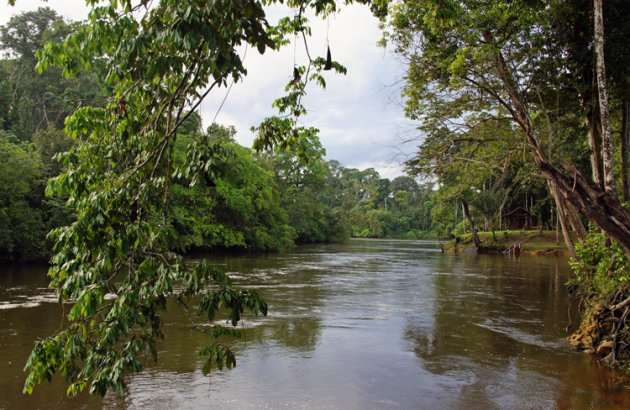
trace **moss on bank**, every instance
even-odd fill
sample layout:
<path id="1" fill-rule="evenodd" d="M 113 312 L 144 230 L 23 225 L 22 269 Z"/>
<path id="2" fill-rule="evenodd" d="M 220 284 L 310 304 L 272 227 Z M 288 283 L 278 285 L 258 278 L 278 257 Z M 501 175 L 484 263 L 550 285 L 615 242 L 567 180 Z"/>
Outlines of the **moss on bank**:
<path id="1" fill-rule="evenodd" d="M 579 326 L 568 339 L 573 347 L 577 350 L 592 354 L 601 359 L 603 363 L 612 367 L 620 368 L 630 375 L 630 332 L 628 328 L 628 324 L 630 309 L 629 299 L 630 295 L 630 287 L 624 286 L 600 300 L 592 298 L 587 300 L 579 299 L 587 304 L 582 313 L 582 320 Z"/>

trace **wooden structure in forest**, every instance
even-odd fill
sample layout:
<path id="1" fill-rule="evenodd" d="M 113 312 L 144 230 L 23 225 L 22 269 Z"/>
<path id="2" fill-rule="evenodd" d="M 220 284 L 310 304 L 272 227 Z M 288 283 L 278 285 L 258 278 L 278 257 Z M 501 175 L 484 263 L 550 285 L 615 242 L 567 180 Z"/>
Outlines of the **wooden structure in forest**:
<path id="1" fill-rule="evenodd" d="M 526 209 L 522 207 L 518 207 L 503 216 L 503 224 L 507 230 L 514 230 L 531 229 L 533 228 L 532 221 L 534 216 Z"/>

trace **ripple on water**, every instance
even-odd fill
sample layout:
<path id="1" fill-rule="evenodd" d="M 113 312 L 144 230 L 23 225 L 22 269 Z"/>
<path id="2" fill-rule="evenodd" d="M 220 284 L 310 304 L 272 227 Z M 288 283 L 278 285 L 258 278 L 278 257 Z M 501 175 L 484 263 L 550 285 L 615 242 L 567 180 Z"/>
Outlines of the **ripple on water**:
<path id="1" fill-rule="evenodd" d="M 56 295 L 52 292 L 48 292 L 48 293 L 32 295 L 23 294 L 13 295 L 9 295 L 10 297 L 6 300 L 0 301 L 0 310 L 4 310 L 26 308 L 32 308 L 37 307 L 45 303 L 57 303 L 58 299 Z"/>
<path id="2" fill-rule="evenodd" d="M 565 339 L 559 338 L 553 341 L 546 341 L 542 339 L 540 335 L 531 333 L 525 332 L 515 327 L 505 325 L 487 318 L 486 322 L 480 323 L 474 323 L 474 325 L 491 331 L 500 334 L 520 343 L 543 348 L 555 350 L 565 350 L 569 347 L 569 343 Z"/>

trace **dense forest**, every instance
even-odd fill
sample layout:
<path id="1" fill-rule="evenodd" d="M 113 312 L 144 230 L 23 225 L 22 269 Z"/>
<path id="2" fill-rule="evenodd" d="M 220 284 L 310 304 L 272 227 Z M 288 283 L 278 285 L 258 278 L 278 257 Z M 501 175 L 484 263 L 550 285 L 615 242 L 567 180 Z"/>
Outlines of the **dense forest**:
<path id="1" fill-rule="evenodd" d="M 289 152 L 257 152 L 236 143 L 234 127 L 213 124 L 203 131 L 200 118 L 195 113 L 181 127 L 173 157 L 177 163 L 184 165 L 186 147 L 202 144 L 215 146 L 213 175 L 198 181 L 182 176 L 176 179 L 167 201 L 173 210 L 168 223 L 179 235 L 178 249 L 189 250 L 239 249 L 259 251 L 277 250 L 299 243 L 338 241 L 351 237 L 423 238 L 433 236 L 431 212 L 433 205 L 431 184 L 420 185 L 411 177 L 401 176 L 391 181 L 382 177 L 373 169 L 361 170 L 343 167 L 338 161 L 325 161 L 325 151 L 316 136 L 302 141 L 309 158 L 300 158 Z M 64 78 L 59 69 L 51 68 L 40 74 L 36 70 L 36 52 L 45 42 L 63 39 L 79 26 L 66 22 L 51 9 L 40 8 L 14 17 L 1 30 L 1 45 L 6 57 L 0 61 L 1 70 L 0 139 L 2 160 L 0 164 L 0 259 L 19 261 L 48 260 L 53 245 L 45 237 L 51 229 L 70 224 L 76 216 L 63 197 L 45 195 L 46 180 L 63 172 L 63 166 L 56 158 L 57 154 L 68 151 L 76 142 L 64 132 L 64 121 L 78 106 L 105 106 L 112 93 L 104 84 L 102 66 L 80 71 L 77 77 Z"/>
<path id="2" fill-rule="evenodd" d="M 476 232 L 506 229 L 505 216 L 520 206 L 531 216 L 526 228 L 561 230 L 576 274 L 569 291 L 582 307 L 584 321 L 572 340 L 579 349 L 606 353 L 610 364 L 630 359 L 628 323 L 630 312 L 630 227 L 628 167 L 630 122 L 629 4 L 626 0 L 545 2 L 524 0 L 479 2 L 475 0 L 363 1 L 384 24 L 383 43 L 409 64 L 403 94 L 406 115 L 417 123 L 418 151 L 406 164 L 408 175 L 389 180 L 374 171 L 349 168 L 326 158 L 316 130 L 297 121 L 308 112 L 301 101 L 309 83 L 325 84 L 323 71 L 346 72 L 331 56 L 310 58 L 306 65 L 296 66 L 282 96 L 272 104 L 278 113 L 257 125 L 253 149 L 238 145 L 230 124 L 203 127 L 197 109 L 206 94 L 247 74 L 236 49 L 245 42 L 262 54 L 310 34 L 308 10 L 316 17 L 330 16 L 339 7 L 334 0 L 287 1 L 293 13 L 270 26 L 261 2 L 253 1 L 178 2 L 96 2 L 86 23 L 67 23 L 48 8 L 16 16 L 0 31 L 5 58 L 0 63 L 0 156 L 0 258 L 7 260 L 51 259 L 50 278 L 61 299 L 74 302 L 68 326 L 37 344 L 29 361 L 26 390 L 60 372 L 71 382 L 70 395 L 90 386 L 91 393 L 124 392 L 124 374 L 141 370 L 140 355 L 155 355 L 155 340 L 162 336 L 159 315 L 170 298 L 192 317 L 187 300 L 199 294 L 198 321 L 211 321 L 222 307 L 236 326 L 244 310 L 266 315 L 267 306 L 256 292 L 231 289 L 229 278 L 203 262 L 193 267 L 180 262 L 183 252 L 221 249 L 278 250 L 299 243 L 338 241 L 349 237 L 444 238 L 470 231 L 479 252 L 485 249 Z M 210 364 L 233 366 L 235 356 L 215 339 L 238 332 L 218 325 L 202 353 Z M 103 295 L 117 294 L 116 302 L 106 304 Z"/>
<path id="3" fill-rule="evenodd" d="M 552 230 L 555 222 L 552 200 L 542 181 L 531 174 L 531 164 L 518 155 L 504 170 L 498 166 L 485 169 L 458 181 L 436 172 L 417 179 L 419 166 L 410 162 L 411 176 L 384 179 L 373 169 L 361 170 L 343 167 L 338 161 L 325 159 L 325 150 L 316 136 L 303 137 L 302 146 L 308 157 L 299 157 L 296 152 L 273 150 L 258 152 L 238 145 L 233 127 L 213 124 L 203 131 L 200 117 L 195 114 L 180 129 L 173 160 L 184 164 L 186 147 L 192 144 L 214 144 L 221 149 L 214 176 L 193 183 L 189 178 L 177 178 L 167 202 L 174 210 L 168 224 L 179 233 L 178 249 L 201 251 L 224 249 L 263 251 L 283 249 L 295 243 L 335 242 L 354 237 L 415 239 L 426 238 L 448 238 L 468 231 L 461 204 L 467 201 L 475 224 L 486 230 L 502 229 L 501 214 L 517 206 L 523 206 L 536 216 L 535 224 Z M 73 222 L 74 212 L 60 196 L 45 196 L 46 180 L 60 173 L 64 168 L 55 155 L 69 150 L 75 141 L 64 132 L 64 121 L 78 106 L 105 106 L 112 93 L 103 80 L 104 68 L 98 65 L 79 72 L 76 77 L 66 78 L 54 66 L 38 74 L 36 52 L 45 42 L 63 39 L 80 26 L 65 21 L 52 10 L 44 8 L 13 17 L 2 29 L 1 45 L 5 57 L 1 62 L 2 100 L 0 118 L 2 153 L 0 210 L 0 260 L 43 261 L 50 257 L 53 243 L 45 237 L 51 229 Z"/>

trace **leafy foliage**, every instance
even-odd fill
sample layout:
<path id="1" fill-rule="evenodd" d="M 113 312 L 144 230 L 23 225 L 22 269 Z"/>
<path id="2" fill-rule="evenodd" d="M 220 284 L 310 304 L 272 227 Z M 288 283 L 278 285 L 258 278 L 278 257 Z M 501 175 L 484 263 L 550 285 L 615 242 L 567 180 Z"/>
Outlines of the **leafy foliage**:
<path id="1" fill-rule="evenodd" d="M 337 210 L 339 221 L 348 227 L 352 236 L 357 237 L 418 239 L 423 238 L 436 237 L 436 233 L 432 231 L 433 221 L 430 214 L 433 203 L 430 199 L 434 194 L 431 183 L 420 187 L 412 177 L 399 177 L 391 181 L 380 176 L 374 169 L 359 170 L 340 166 L 336 161 L 329 161 L 330 173 L 327 184 L 326 203 Z M 408 192 L 401 188 L 409 188 Z"/>
<path id="2" fill-rule="evenodd" d="M 52 128 L 63 129 L 65 118 L 80 105 L 104 105 L 103 91 L 98 80 L 99 70 L 95 69 L 89 71 L 77 70 L 78 80 L 61 78 L 61 69 L 53 68 L 41 74 L 37 74 L 35 67 L 37 63 L 36 52 L 47 42 L 58 43 L 77 28 L 76 24 L 67 24 L 51 8 L 40 8 L 35 11 L 28 12 L 12 17 L 6 25 L 0 28 L 0 48 L 4 50 L 8 59 L 2 62 L 6 77 L 1 76 L 5 97 L 1 99 L 6 103 L 0 110 L 0 126 L 16 135 L 21 140 L 30 141 L 34 135 L 40 131 Z"/>
<path id="3" fill-rule="evenodd" d="M 59 41 L 78 26 L 67 24 L 53 11 L 47 8 L 41 8 L 36 11 L 28 12 L 12 17 L 6 26 L 0 27 L 0 46 L 5 52 L 6 59 L 0 60 L 0 124 L 3 152 L 6 156 L 3 162 L 2 227 L 0 259 L 18 261 L 46 260 L 50 255 L 50 242 L 45 239 L 49 229 L 70 223 L 74 217 L 72 210 L 64 205 L 64 200 L 58 197 L 46 199 L 43 194 L 46 179 L 59 174 L 63 167 L 54 159 L 56 154 L 70 148 L 74 142 L 58 128 L 63 126 L 64 119 L 81 103 L 102 104 L 102 89 L 97 83 L 98 71 L 87 72 L 81 71 L 78 79 L 62 79 L 58 68 L 39 76 L 35 70 L 37 49 L 47 41 Z"/>
<path id="4" fill-rule="evenodd" d="M 184 144 L 209 147 L 208 152 L 213 163 L 212 177 L 201 178 L 191 188 L 189 185 L 193 179 L 187 181 L 183 179 L 174 185 L 173 191 L 174 224 L 186 249 L 243 248 L 254 250 L 275 250 L 288 247 L 293 244 L 293 230 L 288 224 L 287 216 L 280 203 L 279 196 L 271 173 L 256 163 L 251 151 L 239 145 L 232 138 L 236 130 L 213 124 L 205 135 L 181 136 L 175 148 L 175 162 L 184 165 Z M 188 152 L 199 152 L 199 149 L 188 148 Z"/>
<path id="5" fill-rule="evenodd" d="M 571 261 L 571 265 L 575 273 L 575 277 L 571 279 L 570 283 L 576 284 L 578 291 L 585 300 L 597 299 L 629 284 L 630 280 L 630 264 L 624 251 L 617 243 L 613 242 L 600 232 L 594 229 L 589 232 L 585 242 L 576 245 L 576 252 L 579 259 Z"/>
<path id="6" fill-rule="evenodd" d="M 43 187 L 42 173 L 43 165 L 38 154 L 31 145 L 26 143 L 18 144 L 12 143 L 7 135 L 0 133 L 0 259 L 14 259 L 18 260 L 41 259 L 46 255 L 44 216 L 37 208 L 41 196 L 40 192 Z"/>
<path id="7" fill-rule="evenodd" d="M 535 212 L 540 226 L 553 226 L 554 202 L 539 163 L 542 154 L 552 164 L 569 164 L 585 175 L 591 174 L 595 165 L 589 158 L 596 157 L 601 147 L 589 146 L 589 135 L 597 141 L 599 131 L 598 102 L 593 87 L 594 50 L 587 46 L 592 40 L 592 2 L 580 0 L 546 4 L 528 1 L 429 1 L 419 2 L 398 2 L 393 5 L 383 42 L 391 46 L 409 62 L 404 91 L 406 116 L 418 121 L 420 135 L 417 153 L 407 164 L 409 171 L 415 175 L 437 178 L 440 190 L 450 191 L 441 197 L 450 205 L 440 213 L 445 216 L 458 199 L 471 204 L 473 218 L 490 225 L 498 225 L 500 214 L 517 206 L 524 206 Z M 627 25 L 619 17 L 628 11 L 628 2 L 614 0 L 606 4 L 607 47 L 612 54 L 606 58 L 617 101 L 613 106 L 613 117 L 620 121 L 621 99 L 627 99 L 627 55 L 619 51 L 627 46 Z M 482 199 L 485 193 L 492 193 L 503 199 L 489 208 Z M 532 141 L 527 135 L 537 135 Z"/>

